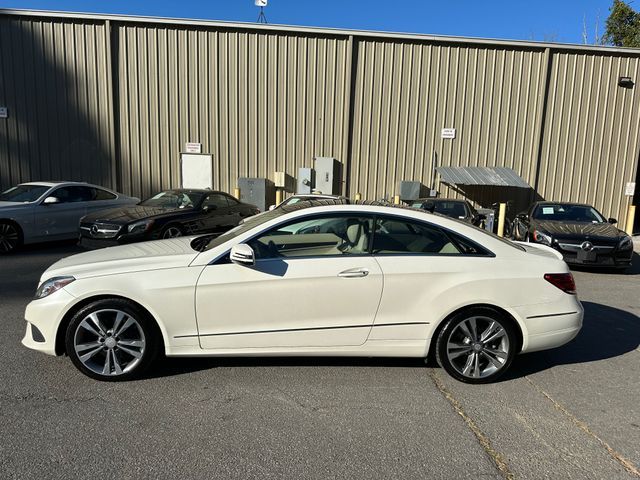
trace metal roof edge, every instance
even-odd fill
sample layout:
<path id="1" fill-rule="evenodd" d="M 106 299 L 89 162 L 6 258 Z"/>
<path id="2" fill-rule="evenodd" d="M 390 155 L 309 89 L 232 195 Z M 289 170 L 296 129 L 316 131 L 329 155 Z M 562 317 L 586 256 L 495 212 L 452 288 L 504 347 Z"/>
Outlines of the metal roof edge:
<path id="1" fill-rule="evenodd" d="M 283 25 L 279 24 L 260 24 L 249 22 L 238 22 L 183 18 L 91 13 L 55 11 L 49 10 L 11 9 L 0 9 L 0 15 L 27 16 L 49 18 L 78 19 L 102 21 L 160 24 L 191 26 L 200 26 L 273 32 L 328 35 L 349 37 L 374 38 L 394 40 L 424 41 L 444 43 L 452 43 L 469 44 L 502 47 L 511 47 L 535 49 L 548 49 L 562 51 L 579 51 L 606 54 L 617 54 L 640 55 L 640 49 L 565 43 L 534 42 L 521 40 L 510 40 L 486 38 L 410 33 L 367 30 L 359 30 L 319 27 Z"/>

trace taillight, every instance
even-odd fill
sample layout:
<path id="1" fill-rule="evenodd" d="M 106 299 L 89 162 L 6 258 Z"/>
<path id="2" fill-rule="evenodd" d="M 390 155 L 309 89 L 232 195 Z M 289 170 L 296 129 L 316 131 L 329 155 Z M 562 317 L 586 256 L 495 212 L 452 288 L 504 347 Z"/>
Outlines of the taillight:
<path id="1" fill-rule="evenodd" d="M 544 279 L 551 283 L 556 287 L 569 294 L 576 294 L 576 287 L 574 279 L 571 273 L 555 273 L 551 274 L 545 274 Z"/>

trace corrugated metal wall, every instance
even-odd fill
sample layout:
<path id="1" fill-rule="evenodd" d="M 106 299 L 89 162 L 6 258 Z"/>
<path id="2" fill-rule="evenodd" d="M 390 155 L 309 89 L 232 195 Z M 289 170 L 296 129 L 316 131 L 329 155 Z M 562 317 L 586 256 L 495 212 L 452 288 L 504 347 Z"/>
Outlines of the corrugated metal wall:
<path id="1" fill-rule="evenodd" d="M 506 166 L 512 168 L 533 185 L 544 85 L 543 73 L 544 51 L 483 48 L 468 46 L 441 45 L 372 41 L 359 42 L 350 192 L 360 192 L 367 198 L 391 197 L 397 190 L 398 181 L 415 180 L 431 186 L 435 163 L 440 166 Z M 447 127 L 456 128 L 456 139 L 442 139 L 441 130 Z M 456 195 L 444 186 L 437 187 L 448 195 Z"/>
<path id="2" fill-rule="evenodd" d="M 0 189 L 20 182 L 34 180 L 78 179 L 114 187 L 110 118 L 111 106 L 107 69 L 108 40 L 103 22 L 40 19 L 0 16 L 0 104 L 9 108 L 9 118 L 0 120 Z"/>
<path id="3" fill-rule="evenodd" d="M 326 38 L 231 31 L 205 31 L 187 28 L 172 28 L 126 25 L 118 27 L 118 63 L 120 147 L 120 168 L 123 190 L 140 192 L 144 197 L 159 189 L 179 186 L 179 153 L 187 141 L 202 143 L 203 152 L 213 153 L 215 187 L 232 192 L 240 176 L 272 178 L 275 171 L 286 171 L 294 177 L 301 166 L 312 166 L 313 156 L 336 156 L 343 159 L 346 151 L 347 101 L 349 90 L 349 52 L 346 39 Z"/>
<path id="4" fill-rule="evenodd" d="M 0 187 L 35 179 L 83 179 L 144 197 L 160 189 L 179 185 L 179 155 L 186 141 L 200 142 L 214 158 L 215 187 L 231 192 L 240 176 L 270 177 L 282 170 L 295 177 L 300 166 L 311 166 L 314 156 L 333 156 L 345 164 L 346 193 L 372 199 L 395 195 L 400 180 L 418 180 L 431 186 L 436 158 L 438 165 L 508 166 L 537 188 L 537 192 L 475 188 L 456 191 L 438 183 L 443 195 L 466 196 L 483 206 L 509 196 L 521 207 L 534 198 L 591 201 L 607 215 L 624 218 L 630 198 L 623 195 L 624 184 L 634 180 L 640 149 L 640 96 L 636 90 L 617 87 L 617 76 L 628 75 L 638 81 L 640 54 L 561 50 L 559 46 L 495 44 L 484 42 L 386 37 L 353 33 L 265 30 L 239 26 L 192 25 L 131 19 L 61 18 L 0 14 L 0 105 L 9 107 L 9 119 L 0 119 Z M 441 139 L 441 128 L 456 127 L 456 139 Z"/>
<path id="5" fill-rule="evenodd" d="M 631 90 L 618 86 L 619 76 L 629 76 L 638 81 L 639 59 L 615 56 L 603 56 L 569 53 L 555 53 L 553 57 L 538 190 L 541 196 L 550 200 L 571 200 L 593 204 L 606 215 L 616 217 L 624 224 L 627 207 L 632 198 L 623 195 L 626 182 L 634 182 L 640 147 L 640 96 L 637 85 Z"/>

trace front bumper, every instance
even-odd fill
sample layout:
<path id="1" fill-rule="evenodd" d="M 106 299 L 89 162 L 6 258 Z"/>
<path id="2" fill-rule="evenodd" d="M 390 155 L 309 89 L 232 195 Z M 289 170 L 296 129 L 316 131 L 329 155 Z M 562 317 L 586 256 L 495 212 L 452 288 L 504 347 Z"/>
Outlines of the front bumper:
<path id="1" fill-rule="evenodd" d="M 27 323 L 26 330 L 22 343 L 25 347 L 51 355 L 59 355 L 56 351 L 56 339 L 59 327 L 65 314 L 76 298 L 63 289 L 61 289 L 52 294 L 48 297 L 42 299 L 34 300 L 28 304 L 25 313 L 25 319 Z"/>
<path id="2" fill-rule="evenodd" d="M 612 252 L 604 253 L 594 252 L 593 258 L 587 259 L 581 259 L 578 253 L 564 251 L 559 248 L 555 248 L 563 255 L 563 259 L 568 265 L 579 266 L 602 267 L 627 267 L 631 265 L 633 253 L 632 249 L 625 251 L 612 250 Z"/>

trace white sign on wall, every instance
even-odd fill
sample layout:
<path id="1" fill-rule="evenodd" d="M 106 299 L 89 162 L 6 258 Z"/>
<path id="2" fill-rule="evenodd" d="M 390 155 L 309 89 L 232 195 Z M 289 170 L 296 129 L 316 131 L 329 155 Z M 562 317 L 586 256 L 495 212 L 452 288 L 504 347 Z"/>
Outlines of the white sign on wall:
<path id="1" fill-rule="evenodd" d="M 212 155 L 208 154 L 191 154 L 183 153 L 181 156 L 181 178 L 182 188 L 209 189 L 213 189 L 213 166 Z"/>
<path id="2" fill-rule="evenodd" d="M 8 118 L 8 111 L 7 107 L 0 107 L 0 118 Z"/>
<path id="3" fill-rule="evenodd" d="M 441 132 L 441 137 L 444 139 L 455 139 L 456 135 L 456 129 L 454 128 L 443 128 Z"/>
<path id="4" fill-rule="evenodd" d="M 185 152 L 188 153 L 202 153 L 202 143 L 188 142 L 185 145 Z"/>
<path id="5" fill-rule="evenodd" d="M 635 193 L 636 183 L 634 182 L 627 182 L 625 188 L 625 195 L 628 196 L 633 196 Z"/>

